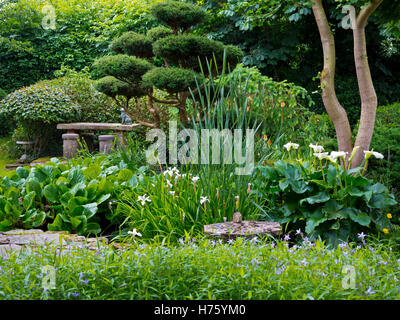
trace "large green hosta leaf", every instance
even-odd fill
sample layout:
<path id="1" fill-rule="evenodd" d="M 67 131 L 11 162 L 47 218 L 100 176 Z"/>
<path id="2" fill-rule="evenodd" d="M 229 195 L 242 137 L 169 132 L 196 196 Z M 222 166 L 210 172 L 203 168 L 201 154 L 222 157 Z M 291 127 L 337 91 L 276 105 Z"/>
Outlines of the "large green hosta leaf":
<path id="1" fill-rule="evenodd" d="M 301 206 L 304 202 L 306 202 L 310 204 L 323 203 L 328 201 L 329 199 L 330 201 L 330 196 L 324 191 L 315 195 L 301 200 L 300 202 Z"/>
<path id="2" fill-rule="evenodd" d="M 52 203 L 59 203 L 60 201 L 60 190 L 58 186 L 54 184 L 51 184 L 44 187 L 43 192 L 44 195 L 47 200 Z"/>
<path id="3" fill-rule="evenodd" d="M 369 226 L 369 225 L 371 221 L 371 217 L 366 213 L 354 208 L 348 208 L 344 210 L 342 210 L 342 212 L 346 212 L 351 220 L 352 220 L 363 226 Z"/>

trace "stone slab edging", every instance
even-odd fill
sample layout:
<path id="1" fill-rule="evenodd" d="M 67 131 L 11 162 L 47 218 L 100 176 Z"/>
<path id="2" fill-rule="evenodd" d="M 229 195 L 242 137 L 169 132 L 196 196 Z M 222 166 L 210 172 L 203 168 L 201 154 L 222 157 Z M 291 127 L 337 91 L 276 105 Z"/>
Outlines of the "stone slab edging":
<path id="1" fill-rule="evenodd" d="M 5 232 L 0 232 L 0 256 L 6 257 L 16 251 L 21 251 L 24 247 L 54 246 L 54 247 L 61 246 L 66 249 L 71 248 L 80 248 L 84 246 L 90 249 L 97 250 L 95 249 L 102 248 L 108 244 L 108 239 L 103 237 L 93 238 L 88 238 L 62 231 L 52 232 L 54 231 L 45 231 L 38 229 L 25 230 L 23 229 L 18 229 Z"/>

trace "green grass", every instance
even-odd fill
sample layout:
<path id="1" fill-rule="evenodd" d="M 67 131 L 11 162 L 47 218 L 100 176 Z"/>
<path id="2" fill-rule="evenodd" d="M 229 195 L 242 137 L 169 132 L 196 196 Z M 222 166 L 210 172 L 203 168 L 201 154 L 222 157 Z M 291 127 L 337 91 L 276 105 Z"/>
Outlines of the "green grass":
<path id="1" fill-rule="evenodd" d="M 16 161 L 14 160 L 9 159 L 6 149 L 6 145 L 9 143 L 10 139 L 9 137 L 2 137 L 4 138 L 0 138 L 0 177 L 4 176 L 8 176 L 12 175 L 13 172 L 11 171 L 5 170 L 5 166 L 10 163 L 14 163 Z"/>
<path id="2" fill-rule="evenodd" d="M 10 159 L 10 158 L 7 153 L 7 149 L 6 147 L 9 142 L 10 142 L 11 138 L 9 137 L 2 137 L 4 138 L 0 138 L 0 177 L 8 176 L 12 176 L 15 171 L 16 170 L 5 170 L 6 165 L 16 163 L 16 159 Z M 34 161 L 46 162 L 44 161 L 49 161 L 51 157 L 44 157 L 36 160 Z M 27 168 L 30 166 L 26 166 Z"/>
<path id="3" fill-rule="evenodd" d="M 368 246 L 346 245 L 329 251 L 324 244 L 318 242 L 311 244 L 307 242 L 296 248 L 289 248 L 285 242 L 273 243 L 263 242 L 256 244 L 240 239 L 230 244 L 220 244 L 209 240 L 187 241 L 178 246 L 169 246 L 142 244 L 136 245 L 131 249 L 118 253 L 109 248 L 96 251 L 81 249 L 61 252 L 54 248 L 38 249 L 13 255 L 7 259 L 0 260 L 0 299 L 297 299 L 399 299 L 399 254 L 385 245 L 376 243 L 374 247 Z M 43 290 L 41 268 L 47 265 L 54 266 L 56 279 L 55 289 Z M 354 267 L 354 288 L 344 289 L 342 282 L 346 282 L 345 266 Z"/>

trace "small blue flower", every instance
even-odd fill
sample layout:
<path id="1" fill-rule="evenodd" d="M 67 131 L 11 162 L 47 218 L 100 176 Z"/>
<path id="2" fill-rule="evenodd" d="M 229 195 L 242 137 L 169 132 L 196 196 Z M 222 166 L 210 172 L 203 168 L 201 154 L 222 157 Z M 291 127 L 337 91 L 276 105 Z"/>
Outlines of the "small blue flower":
<path id="1" fill-rule="evenodd" d="M 72 292 L 72 294 L 74 297 L 78 297 L 80 294 L 76 292 Z"/>
<path id="2" fill-rule="evenodd" d="M 365 295 L 371 295 L 375 294 L 374 290 L 373 292 L 371 287 L 370 286 L 366 292 L 365 290 Z"/>
<path id="3" fill-rule="evenodd" d="M 358 238 L 362 240 L 364 240 L 364 239 L 366 236 L 366 234 L 365 234 L 362 232 L 358 234 Z"/>
<path id="4" fill-rule="evenodd" d="M 341 243 L 339 245 L 340 248 L 343 248 L 347 246 L 347 243 L 345 242 Z"/>

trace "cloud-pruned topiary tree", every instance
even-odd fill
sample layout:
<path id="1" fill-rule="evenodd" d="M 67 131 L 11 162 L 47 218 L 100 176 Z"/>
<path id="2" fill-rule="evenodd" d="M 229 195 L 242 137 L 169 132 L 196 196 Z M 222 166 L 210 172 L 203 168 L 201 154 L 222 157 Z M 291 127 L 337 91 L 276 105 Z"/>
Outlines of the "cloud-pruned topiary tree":
<path id="1" fill-rule="evenodd" d="M 113 98 L 128 115 L 138 123 L 148 127 L 156 128 L 160 127 L 160 109 L 154 103 L 160 103 L 178 108 L 180 121 L 185 125 L 188 119 L 186 103 L 190 95 L 189 88 L 196 88 L 196 80 L 200 83 L 203 77 L 201 70 L 210 61 L 214 61 L 216 66 L 222 66 L 225 52 L 226 60 L 231 70 L 243 59 L 243 53 L 239 48 L 200 36 L 190 34 L 190 29 L 204 20 L 206 14 L 203 10 L 193 4 L 170 0 L 153 5 L 151 14 L 164 25 L 148 30 L 146 35 L 133 32 L 127 32 L 113 41 L 110 48 L 115 54 L 97 59 L 94 64 L 94 73 L 99 79 L 96 83 L 96 89 Z M 153 122 L 143 121 L 135 108 L 143 96 L 147 96 L 147 107 L 154 120 Z M 165 100 L 154 96 L 154 88 L 167 92 L 168 96 Z M 162 67 L 160 63 L 156 65 L 156 61 L 162 61 Z"/>

